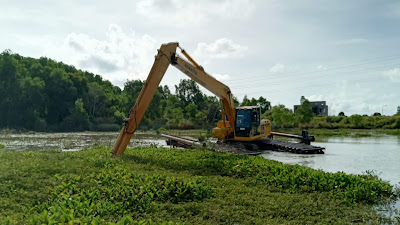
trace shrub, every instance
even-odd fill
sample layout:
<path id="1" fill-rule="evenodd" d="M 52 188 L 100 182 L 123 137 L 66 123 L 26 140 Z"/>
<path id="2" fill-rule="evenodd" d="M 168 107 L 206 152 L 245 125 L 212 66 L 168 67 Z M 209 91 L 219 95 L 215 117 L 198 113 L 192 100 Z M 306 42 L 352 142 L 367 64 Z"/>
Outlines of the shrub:
<path id="1" fill-rule="evenodd" d="M 99 173 L 93 173 L 87 177 L 73 176 L 56 176 L 60 183 L 50 195 L 49 200 L 34 207 L 32 210 L 37 213 L 32 218 L 34 224 L 43 223 L 49 224 L 58 223 L 87 223 L 95 221 L 100 221 L 111 216 L 126 215 L 139 215 L 148 211 L 152 208 L 155 202 L 165 202 L 169 201 L 173 203 L 196 201 L 201 201 L 214 195 L 212 189 L 201 176 L 194 179 L 181 179 L 159 175 L 148 176 L 138 175 L 117 167 L 109 163 L 104 163 L 104 169 Z"/>
<path id="2" fill-rule="evenodd" d="M 183 119 L 178 125 L 178 128 L 183 129 L 193 129 L 194 127 L 193 121 L 192 123 L 190 120 Z"/>
<path id="3" fill-rule="evenodd" d="M 326 192 L 334 198 L 343 199 L 348 203 L 361 202 L 374 203 L 385 197 L 389 197 L 394 195 L 392 186 L 387 182 L 383 181 L 375 176 L 367 175 L 349 175 L 342 172 L 334 173 L 330 173 L 296 165 L 290 165 L 258 157 L 252 157 L 236 155 L 232 155 L 225 153 L 217 153 L 201 152 L 195 154 L 186 150 L 177 150 L 172 156 L 169 149 L 157 149 L 157 153 L 152 150 L 140 151 L 133 151 L 146 162 L 157 163 L 172 169 L 177 168 L 181 169 L 186 167 L 191 170 L 196 169 L 203 172 L 213 173 L 224 176 L 229 176 L 243 178 L 248 178 L 255 182 L 260 182 L 274 186 L 279 190 L 293 192 Z M 158 159 L 154 159 L 154 153 Z"/>
<path id="4" fill-rule="evenodd" d="M 400 118 L 397 118 L 396 121 L 392 126 L 393 129 L 400 129 Z"/>

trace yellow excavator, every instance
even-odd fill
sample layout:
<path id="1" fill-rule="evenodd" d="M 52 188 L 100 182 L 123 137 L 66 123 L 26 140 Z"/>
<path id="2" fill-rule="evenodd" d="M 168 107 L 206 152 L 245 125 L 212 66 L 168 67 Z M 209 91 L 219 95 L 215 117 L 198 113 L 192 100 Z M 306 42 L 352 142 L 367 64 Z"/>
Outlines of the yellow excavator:
<path id="1" fill-rule="evenodd" d="M 251 142 L 264 137 L 269 137 L 273 134 L 270 121 L 265 119 L 261 119 L 261 111 L 260 106 L 235 107 L 232 94 L 230 88 L 205 72 L 204 68 L 197 63 L 185 50 L 181 48 L 177 42 L 171 42 L 162 45 L 155 57 L 154 63 L 134 106 L 132 107 L 129 118 L 125 119 L 124 125 L 120 132 L 112 150 L 111 156 L 119 155 L 123 154 L 132 137 L 144 115 L 169 65 L 172 65 L 181 71 L 189 77 L 220 98 L 221 106 L 222 104 L 221 115 L 222 119 L 217 123 L 217 127 L 212 130 L 212 136 L 223 142 Z M 178 47 L 182 54 L 186 59 L 183 58 L 176 53 Z"/>

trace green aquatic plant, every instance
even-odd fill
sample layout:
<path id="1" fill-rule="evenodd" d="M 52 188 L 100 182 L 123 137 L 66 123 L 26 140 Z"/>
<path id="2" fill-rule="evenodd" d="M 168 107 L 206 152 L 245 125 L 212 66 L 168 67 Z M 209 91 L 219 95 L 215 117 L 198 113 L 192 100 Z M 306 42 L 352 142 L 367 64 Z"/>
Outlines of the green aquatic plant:
<path id="1" fill-rule="evenodd" d="M 394 194 L 393 187 L 389 182 L 383 181 L 375 176 L 371 175 L 356 175 L 346 174 L 342 172 L 332 173 L 322 171 L 296 165 L 283 164 L 279 162 L 258 157 L 252 157 L 228 154 L 226 153 L 199 152 L 193 153 L 186 150 L 175 150 L 181 152 L 171 156 L 168 149 L 158 149 L 156 153 L 151 149 L 146 149 L 143 151 L 132 151 L 132 154 L 137 155 L 143 162 L 150 163 L 159 163 L 170 168 L 180 168 L 193 169 L 226 176 L 245 178 L 251 178 L 253 182 L 259 182 L 275 186 L 278 190 L 298 193 L 307 192 L 325 192 L 334 198 L 343 199 L 348 202 L 359 202 L 374 203 L 378 201 L 382 198 L 389 197 Z"/>
<path id="2" fill-rule="evenodd" d="M 98 147 L 78 152 L 45 151 L 23 152 L 0 151 L 0 224 L 172 224 L 177 223 L 200 224 L 348 224 L 357 221 L 372 224 L 391 223 L 393 219 L 387 218 L 375 211 L 372 204 L 399 194 L 386 182 L 379 179 L 375 174 L 358 175 L 350 175 L 342 173 L 329 173 L 300 166 L 288 165 L 259 157 L 239 156 L 202 150 L 175 149 L 140 147 L 127 150 L 124 155 L 113 158 L 109 157 L 110 148 Z"/>
<path id="3" fill-rule="evenodd" d="M 169 201 L 173 203 L 199 201 L 213 196 L 212 187 L 207 184 L 203 178 L 197 177 L 194 179 L 180 179 L 163 175 L 158 175 L 148 176 L 136 174 L 106 162 L 102 171 L 98 173 L 93 173 L 86 177 L 76 176 L 62 176 L 56 175 L 55 178 L 59 183 L 49 195 L 49 200 L 41 204 L 36 205 L 31 211 L 37 212 L 32 218 L 35 223 L 49 223 L 49 221 L 56 223 L 69 223 L 72 221 L 79 221 L 84 223 L 88 223 L 96 219 L 105 218 L 106 221 L 116 215 L 129 215 L 136 217 L 151 210 L 157 202 L 165 202 Z"/>

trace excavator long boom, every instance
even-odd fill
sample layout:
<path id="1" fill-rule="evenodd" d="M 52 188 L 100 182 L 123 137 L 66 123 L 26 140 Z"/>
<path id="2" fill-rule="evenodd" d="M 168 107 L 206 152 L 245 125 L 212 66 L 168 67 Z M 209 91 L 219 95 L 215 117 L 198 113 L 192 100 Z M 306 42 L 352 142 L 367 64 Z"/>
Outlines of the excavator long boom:
<path id="1" fill-rule="evenodd" d="M 220 98 L 224 110 L 223 113 L 224 127 L 223 132 L 227 138 L 235 136 L 234 135 L 235 107 L 230 89 L 225 85 L 206 73 L 203 68 L 199 65 L 182 49 L 182 53 L 187 59 L 187 61 L 176 54 L 176 50 L 180 45 L 176 42 L 170 42 L 172 43 L 163 44 L 156 55 L 154 63 L 134 106 L 132 107 L 129 118 L 125 119 L 125 125 L 121 130 L 112 150 L 111 156 L 120 155 L 124 152 L 146 111 L 164 75 L 170 64 L 174 66 L 198 83 Z M 229 120 L 225 122 L 225 114 Z"/>

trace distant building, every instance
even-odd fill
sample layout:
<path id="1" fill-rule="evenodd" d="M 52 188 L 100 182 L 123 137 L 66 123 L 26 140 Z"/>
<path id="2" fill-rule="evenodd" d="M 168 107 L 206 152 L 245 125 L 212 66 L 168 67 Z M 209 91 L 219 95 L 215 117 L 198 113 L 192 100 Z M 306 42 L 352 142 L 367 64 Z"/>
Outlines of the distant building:
<path id="1" fill-rule="evenodd" d="M 317 115 L 323 115 L 327 116 L 328 114 L 328 105 L 326 105 L 326 101 L 310 101 L 310 104 L 312 108 L 313 113 Z M 301 105 L 294 105 L 294 111 L 295 113 L 296 109 Z"/>

